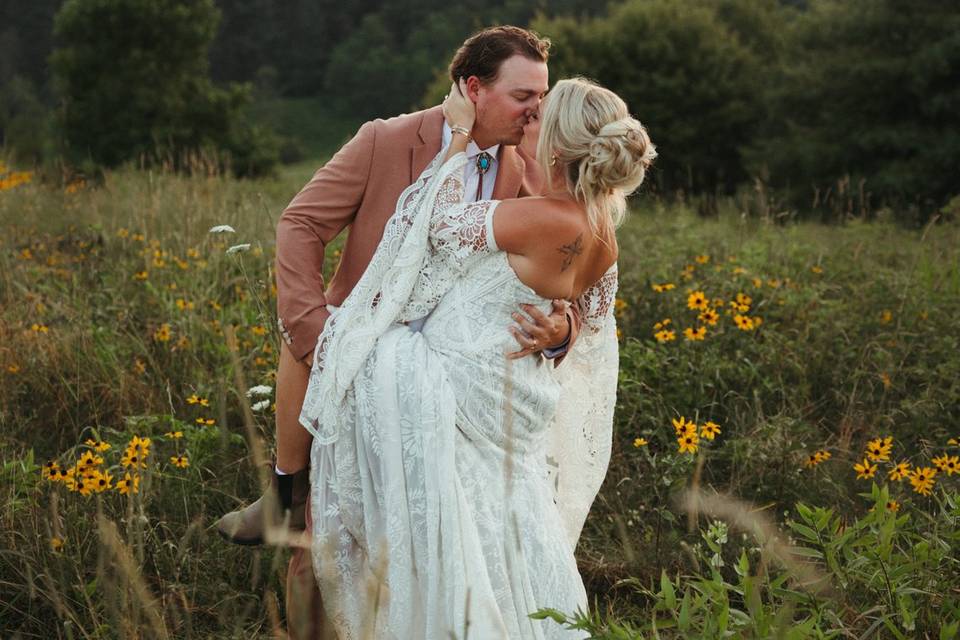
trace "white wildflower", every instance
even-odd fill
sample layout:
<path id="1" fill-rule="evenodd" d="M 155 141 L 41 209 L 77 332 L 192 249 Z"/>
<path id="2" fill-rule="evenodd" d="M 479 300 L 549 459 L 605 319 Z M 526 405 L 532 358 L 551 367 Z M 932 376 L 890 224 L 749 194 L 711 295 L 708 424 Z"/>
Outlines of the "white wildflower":
<path id="1" fill-rule="evenodd" d="M 270 395 L 272 392 L 272 387 L 265 385 L 258 385 L 252 387 L 247 390 L 247 397 Z"/>
<path id="2" fill-rule="evenodd" d="M 261 411 L 266 409 L 270 406 L 271 402 L 269 399 L 266 399 L 255 403 L 250 407 L 254 411 Z"/>
<path id="3" fill-rule="evenodd" d="M 250 249 L 251 245 L 250 243 L 245 243 L 243 244 L 235 245 L 228 248 L 225 252 L 227 255 L 241 252 L 246 251 Z"/>
<path id="4" fill-rule="evenodd" d="M 235 233 L 235 230 L 229 225 L 224 224 L 222 225 L 217 225 L 210 228 L 209 233 L 225 233 L 223 232 Z"/>

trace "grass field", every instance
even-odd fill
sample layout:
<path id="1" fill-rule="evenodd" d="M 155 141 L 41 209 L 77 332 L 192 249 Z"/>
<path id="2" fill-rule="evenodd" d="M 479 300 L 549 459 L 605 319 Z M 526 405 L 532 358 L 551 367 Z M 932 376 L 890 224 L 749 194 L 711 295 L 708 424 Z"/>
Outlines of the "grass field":
<path id="1" fill-rule="evenodd" d="M 639 201 L 621 233 L 620 288 L 621 374 L 613 456 L 605 485 L 584 530 L 577 556 L 596 610 L 575 619 L 562 612 L 544 613 L 607 637 L 955 638 L 960 626 L 960 356 L 960 229 L 945 223 L 909 231 L 886 223 L 778 224 L 741 213 L 742 204 L 722 202 L 718 218 L 698 218 L 694 202 Z M 277 349 L 272 262 L 276 217 L 314 169 L 306 162 L 262 182 L 129 170 L 107 173 L 103 185 L 47 185 L 23 176 L 0 191 L 0 560 L 0 636 L 18 638 L 273 638 L 283 623 L 283 579 L 287 549 L 228 547 L 209 528 L 218 515 L 258 495 L 253 440 L 272 444 L 272 394 L 247 396 L 244 388 L 274 385 Z M 328 273 L 337 261 L 334 246 L 327 254 Z M 236 233 L 209 233 L 223 223 Z"/>

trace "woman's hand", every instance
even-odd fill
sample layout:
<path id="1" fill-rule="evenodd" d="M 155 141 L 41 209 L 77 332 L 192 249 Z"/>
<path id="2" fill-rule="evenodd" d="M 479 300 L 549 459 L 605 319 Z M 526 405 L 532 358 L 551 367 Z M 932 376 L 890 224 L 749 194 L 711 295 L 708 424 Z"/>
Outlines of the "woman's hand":
<path id="1" fill-rule="evenodd" d="M 462 127 L 468 131 L 472 131 L 476 116 L 476 108 L 474 104 L 467 96 L 466 82 L 460 78 L 457 83 L 451 84 L 451 90 L 445 98 L 442 106 L 445 119 L 449 127 Z"/>

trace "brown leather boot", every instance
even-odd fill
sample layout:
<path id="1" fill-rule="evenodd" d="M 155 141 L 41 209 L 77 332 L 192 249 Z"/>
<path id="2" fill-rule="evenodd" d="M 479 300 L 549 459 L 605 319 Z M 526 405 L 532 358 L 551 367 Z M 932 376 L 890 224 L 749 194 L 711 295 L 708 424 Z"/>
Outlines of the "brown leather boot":
<path id="1" fill-rule="evenodd" d="M 242 545 L 258 545 L 263 544 L 267 527 L 283 527 L 285 511 L 290 515 L 286 527 L 291 531 L 303 531 L 305 527 L 305 508 L 309 493 L 309 466 L 297 473 L 279 477 L 275 472 L 270 472 L 271 484 L 261 497 L 247 507 L 225 514 L 216 523 L 217 530 L 222 537 L 231 542 Z"/>

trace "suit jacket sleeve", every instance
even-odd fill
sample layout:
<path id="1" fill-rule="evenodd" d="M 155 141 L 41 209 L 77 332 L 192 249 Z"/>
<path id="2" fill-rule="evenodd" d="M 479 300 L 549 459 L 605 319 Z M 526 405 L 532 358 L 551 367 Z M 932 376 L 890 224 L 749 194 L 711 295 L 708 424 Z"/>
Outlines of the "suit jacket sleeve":
<path id="1" fill-rule="evenodd" d="M 368 182 L 375 139 L 375 124 L 367 121 L 347 144 L 323 166 L 293 199 L 280 217 L 276 232 L 277 257 L 276 262 L 278 324 L 284 340 L 298 361 L 312 353 L 329 313 L 326 309 L 325 285 L 322 273 L 325 247 L 353 220 L 360 205 Z"/>

